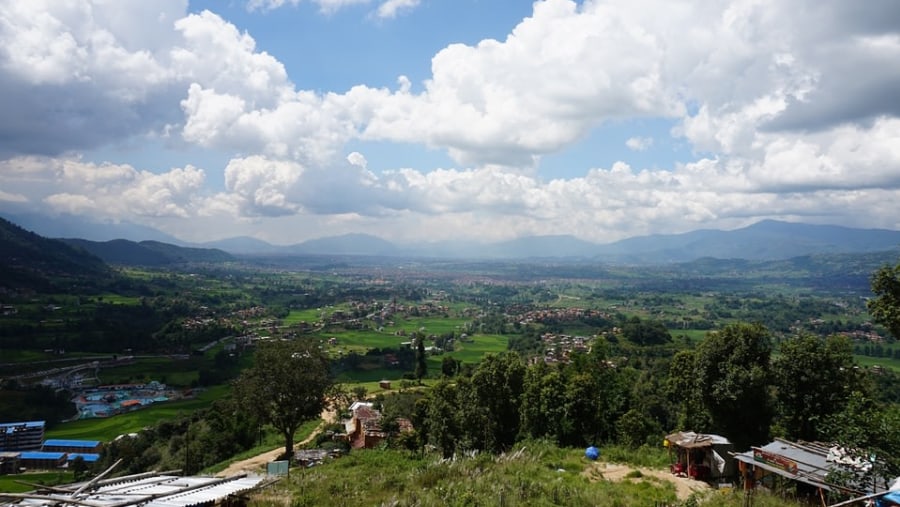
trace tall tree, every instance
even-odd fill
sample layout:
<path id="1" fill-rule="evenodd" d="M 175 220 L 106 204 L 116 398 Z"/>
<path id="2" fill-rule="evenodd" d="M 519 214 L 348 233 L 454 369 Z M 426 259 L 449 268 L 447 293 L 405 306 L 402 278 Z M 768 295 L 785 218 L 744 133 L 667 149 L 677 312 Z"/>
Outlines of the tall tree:
<path id="1" fill-rule="evenodd" d="M 334 384 L 330 374 L 328 359 L 317 345 L 310 341 L 279 342 L 261 344 L 255 354 L 254 366 L 244 371 L 234 383 L 234 393 L 241 406 L 278 430 L 284 436 L 286 457 L 290 459 L 293 453 L 294 434 L 303 422 L 317 418 L 326 406 L 327 396 Z"/>
<path id="2" fill-rule="evenodd" d="M 459 370 L 459 361 L 448 355 L 445 355 L 442 360 L 441 369 L 442 375 L 445 377 L 453 377 Z"/>
<path id="3" fill-rule="evenodd" d="M 668 375 L 666 379 L 666 392 L 675 402 L 676 429 L 696 431 L 708 431 L 711 425 L 708 414 L 701 400 L 701 391 L 696 380 L 697 362 L 697 352 L 693 350 L 683 350 L 676 353 L 670 365 Z"/>
<path id="4" fill-rule="evenodd" d="M 780 346 L 780 354 L 773 362 L 773 379 L 776 390 L 777 416 L 777 425 L 787 438 L 813 441 L 823 438 L 825 429 L 822 423 L 830 416 L 843 410 L 852 392 L 864 390 L 864 380 L 862 372 L 855 366 L 852 353 L 852 345 L 846 337 L 833 336 L 824 340 L 815 336 L 798 336 L 783 342 Z"/>
<path id="5" fill-rule="evenodd" d="M 712 430 L 722 434 L 731 440 L 738 449 L 746 449 L 751 445 L 764 443 L 768 439 L 772 415 L 772 404 L 769 388 L 771 374 L 770 359 L 772 346 L 768 330 L 760 324 L 734 323 L 726 326 L 721 330 L 709 333 L 704 341 L 697 347 L 696 368 L 696 380 L 701 402 L 710 416 Z"/>
<path id="6" fill-rule="evenodd" d="M 433 386 L 425 399 L 417 403 L 417 414 L 419 418 L 424 418 L 424 423 L 422 429 L 423 436 L 433 443 L 441 451 L 444 458 L 452 457 L 456 450 L 460 440 L 459 417 L 460 406 L 459 402 L 458 387 L 460 383 L 465 383 L 467 379 L 461 379 L 454 384 L 444 380 Z M 424 410 L 424 414 L 418 415 Z"/>
<path id="7" fill-rule="evenodd" d="M 482 408 L 479 420 L 477 448 L 500 452 L 513 444 L 519 432 L 520 408 L 525 372 L 525 366 L 518 354 L 513 352 L 507 352 L 499 355 L 487 355 L 474 371 L 471 380 L 473 404 Z"/>
<path id="8" fill-rule="evenodd" d="M 871 280 L 871 288 L 876 297 L 870 299 L 867 303 L 867 308 L 875 321 L 887 327 L 896 339 L 900 339 L 900 264 L 894 267 L 884 266 L 874 273 Z"/>
<path id="9" fill-rule="evenodd" d="M 627 400 L 627 390 L 622 383 L 623 379 L 615 365 L 607 360 L 607 351 L 606 344 L 598 340 L 593 345 L 589 353 L 577 353 L 570 356 L 570 362 L 564 369 L 566 385 L 565 392 L 565 413 L 570 425 L 570 432 L 563 437 L 561 444 L 571 445 L 596 444 L 614 439 L 615 431 L 615 421 L 623 414 Z"/>
<path id="10" fill-rule="evenodd" d="M 424 336 L 418 334 L 415 339 L 416 341 L 416 349 L 415 358 L 416 362 L 415 375 L 419 381 L 427 375 L 427 358 L 424 343 Z"/>
<path id="11" fill-rule="evenodd" d="M 523 435 L 535 438 L 550 437 L 561 443 L 565 435 L 571 433 L 572 423 L 566 416 L 565 380 L 559 368 L 541 362 L 527 368 L 523 388 L 521 407 L 521 431 Z"/>

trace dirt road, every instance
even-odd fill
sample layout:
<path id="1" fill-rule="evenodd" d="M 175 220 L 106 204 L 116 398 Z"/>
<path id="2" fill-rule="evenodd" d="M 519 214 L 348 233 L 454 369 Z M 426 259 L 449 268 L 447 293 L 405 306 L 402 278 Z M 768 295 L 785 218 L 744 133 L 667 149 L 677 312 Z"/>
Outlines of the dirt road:
<path id="1" fill-rule="evenodd" d="M 284 451 L 284 446 L 278 448 L 241 461 L 234 462 L 225 469 L 215 475 L 218 477 L 228 477 L 242 473 L 265 473 L 266 464 L 277 459 Z M 325 426 L 336 420 L 336 412 L 327 410 L 322 412 L 322 421 L 310 435 L 301 441 L 295 443 L 294 448 L 301 448 L 314 440 L 318 434 L 322 432 Z"/>

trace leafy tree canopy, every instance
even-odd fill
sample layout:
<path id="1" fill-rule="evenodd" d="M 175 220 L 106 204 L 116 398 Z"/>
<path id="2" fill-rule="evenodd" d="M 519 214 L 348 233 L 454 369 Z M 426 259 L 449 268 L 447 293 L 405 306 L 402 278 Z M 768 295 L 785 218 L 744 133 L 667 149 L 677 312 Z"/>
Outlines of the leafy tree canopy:
<path id="1" fill-rule="evenodd" d="M 327 402 L 327 397 L 333 386 L 327 357 L 315 343 L 310 341 L 278 341 L 261 344 L 256 353 L 254 366 L 244 371 L 234 384 L 234 394 L 242 409 L 258 416 L 262 421 L 275 427 L 284 436 L 286 457 L 293 454 L 293 435 L 303 422 L 319 417 Z"/>
<path id="2" fill-rule="evenodd" d="M 777 396 L 778 424 L 788 438 L 813 441 L 823 439 L 822 423 L 828 417 L 843 410 L 852 392 L 865 390 L 863 371 L 857 368 L 853 359 L 852 345 L 847 337 L 833 336 L 826 339 L 808 335 L 795 337 L 782 343 L 780 347 L 780 354 L 773 362 L 773 378 Z"/>
<path id="3" fill-rule="evenodd" d="M 772 416 L 772 403 L 769 394 L 771 342 L 768 330 L 760 324 L 737 323 L 726 326 L 719 331 L 709 333 L 706 338 L 697 348 L 696 367 L 696 387 L 700 393 L 700 399 L 710 418 L 712 430 L 727 436 L 739 449 L 767 440 Z"/>
<path id="4" fill-rule="evenodd" d="M 885 266 L 874 272 L 871 281 L 871 288 L 876 297 L 867 302 L 867 308 L 875 321 L 887 327 L 895 338 L 900 339 L 900 264 L 893 267 Z"/>

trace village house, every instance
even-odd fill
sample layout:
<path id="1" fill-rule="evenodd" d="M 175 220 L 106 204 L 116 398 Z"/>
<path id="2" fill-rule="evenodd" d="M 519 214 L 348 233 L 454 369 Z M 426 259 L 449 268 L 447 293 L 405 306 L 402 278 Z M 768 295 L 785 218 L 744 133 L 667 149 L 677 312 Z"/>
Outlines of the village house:
<path id="1" fill-rule="evenodd" d="M 375 448 L 390 435 L 382 427 L 382 413 L 374 408 L 374 404 L 370 402 L 355 401 L 350 407 L 351 418 L 343 421 L 348 441 L 352 449 Z M 397 423 L 400 432 L 410 431 L 413 429 L 412 424 L 408 419 L 398 418 Z"/>

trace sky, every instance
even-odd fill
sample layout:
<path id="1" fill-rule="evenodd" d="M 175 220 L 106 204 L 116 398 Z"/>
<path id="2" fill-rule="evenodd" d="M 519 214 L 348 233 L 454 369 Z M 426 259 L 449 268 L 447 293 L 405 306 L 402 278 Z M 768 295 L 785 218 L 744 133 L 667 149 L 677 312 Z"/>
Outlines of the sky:
<path id="1" fill-rule="evenodd" d="M 277 245 L 351 233 L 367 233 L 401 244 L 460 239 L 489 242 L 527 236 L 570 235 L 599 244 L 647 234 L 673 234 L 699 229 L 734 229 L 765 219 L 900 230 L 900 9 L 894 0 L 697 0 L 543 0 L 537 1 L 451 0 L 0 0 L 0 214 L 71 215 L 95 222 L 142 224 L 194 243 L 248 235 Z"/>

